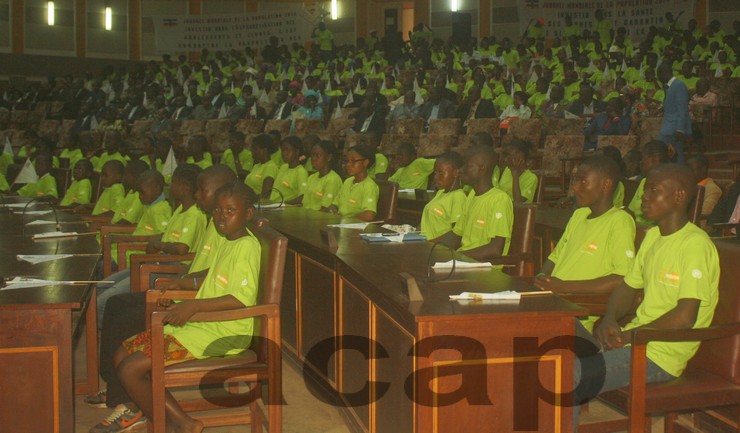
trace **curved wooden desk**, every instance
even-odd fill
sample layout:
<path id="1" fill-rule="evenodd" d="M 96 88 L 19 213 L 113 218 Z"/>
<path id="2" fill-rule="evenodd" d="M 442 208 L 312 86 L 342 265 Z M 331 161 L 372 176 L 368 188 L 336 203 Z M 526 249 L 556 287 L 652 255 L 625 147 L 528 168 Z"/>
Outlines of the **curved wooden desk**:
<path id="1" fill-rule="evenodd" d="M 79 392 L 93 394 L 98 391 L 97 349 L 96 326 L 87 327 L 87 382 L 74 384 L 73 377 L 73 339 L 84 323 L 96 323 L 95 286 L 85 284 L 0 290 L 0 409 L 1 431 L 28 432 L 74 432 L 74 404 L 75 384 Z M 98 261 L 99 246 L 93 236 L 37 241 L 31 240 L 31 234 L 55 230 L 53 225 L 26 226 L 26 235 L 22 236 L 22 225 L 40 217 L 15 215 L 0 207 L 0 275 L 4 278 L 16 276 L 28 276 L 56 281 L 91 280 Z M 16 259 L 17 254 L 92 254 L 85 256 L 76 256 L 34 265 Z M 63 231 L 88 231 L 76 216 L 60 213 L 59 217 Z M 34 209 L 47 209 L 45 204 Z M 50 214 L 41 219 L 54 219 Z M 93 308 L 87 308 L 92 299 Z"/>
<path id="2" fill-rule="evenodd" d="M 516 431 L 567 432 L 572 430 L 572 411 L 553 400 L 538 399 L 541 386 L 551 391 L 571 391 L 573 354 L 558 347 L 546 352 L 537 347 L 551 339 L 574 334 L 574 317 L 584 312 L 576 306 L 554 295 L 529 296 L 517 301 L 453 302 L 447 296 L 465 291 L 492 292 L 507 290 L 532 291 L 532 285 L 495 270 L 458 270 L 446 281 L 422 284 L 432 243 L 424 242 L 393 244 L 368 243 L 360 238 L 358 230 L 329 228 L 337 240 L 336 251 L 322 241 L 321 228 L 342 221 L 336 216 L 295 207 L 261 213 L 274 227 L 290 239 L 281 309 L 283 337 L 288 353 L 302 362 L 305 376 L 318 377 L 334 394 L 356 432 L 420 432 Z M 408 272 L 418 280 L 425 301 L 411 303 L 403 291 L 399 272 Z M 448 261 L 450 253 L 441 247 L 434 250 L 435 261 Z"/>

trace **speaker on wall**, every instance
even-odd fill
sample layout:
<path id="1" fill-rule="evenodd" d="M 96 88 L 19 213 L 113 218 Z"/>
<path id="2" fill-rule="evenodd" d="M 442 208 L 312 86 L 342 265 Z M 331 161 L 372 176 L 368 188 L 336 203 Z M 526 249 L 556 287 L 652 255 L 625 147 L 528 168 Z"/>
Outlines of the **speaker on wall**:
<path id="1" fill-rule="evenodd" d="M 472 37 L 472 21 L 470 13 L 462 12 L 452 12 L 452 40 L 454 43 L 461 44 L 467 43 Z"/>

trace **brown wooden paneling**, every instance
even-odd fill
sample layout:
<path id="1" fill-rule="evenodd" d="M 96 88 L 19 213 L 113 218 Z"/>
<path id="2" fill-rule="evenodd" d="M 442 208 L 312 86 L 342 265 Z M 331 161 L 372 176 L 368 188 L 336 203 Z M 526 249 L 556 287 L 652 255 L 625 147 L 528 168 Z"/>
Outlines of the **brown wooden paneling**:
<path id="1" fill-rule="evenodd" d="M 370 301 L 360 293 L 358 289 L 344 279 L 340 278 L 340 318 L 339 323 L 340 339 L 345 339 L 341 346 L 349 345 L 348 339 L 356 337 L 370 340 Z M 370 343 L 363 347 L 364 355 L 356 350 L 344 350 L 339 353 L 340 382 L 339 389 L 344 394 L 361 392 L 370 380 Z M 360 399 L 364 400 L 363 404 L 352 405 L 351 410 L 364 430 L 368 431 L 370 424 L 370 390 L 368 386 L 367 392 L 363 393 Z"/>
<path id="2" fill-rule="evenodd" d="M 24 17 L 24 4 L 23 0 L 11 0 L 11 15 L 12 37 L 12 54 L 22 54 L 24 51 L 24 26 L 25 22 Z"/>
<path id="3" fill-rule="evenodd" d="M 297 315 L 297 306 L 296 263 L 296 253 L 289 249 L 286 256 L 286 262 L 281 302 L 281 323 L 282 337 L 284 344 L 289 345 L 292 350 L 297 350 L 297 337 L 296 333 Z"/>
<path id="4" fill-rule="evenodd" d="M 128 23 L 129 27 L 128 31 L 129 37 L 129 56 L 130 60 L 141 60 L 141 23 L 142 19 L 141 0 L 128 0 L 129 8 Z"/>
<path id="5" fill-rule="evenodd" d="M 304 256 L 299 256 L 299 260 L 300 316 L 300 354 L 304 357 L 318 343 L 334 336 L 335 304 L 334 272 L 331 270 Z M 335 370 L 334 363 L 330 363 L 328 367 L 328 378 L 331 382 L 335 382 Z"/>
<path id="6" fill-rule="evenodd" d="M 412 376 L 414 369 L 414 358 L 411 354 L 414 343 L 414 339 L 397 324 L 381 311 L 375 308 L 373 313 L 374 319 L 374 340 L 387 352 L 388 358 L 382 358 L 376 353 L 374 357 L 375 372 L 373 381 L 390 384 L 388 391 L 382 396 L 376 393 L 375 398 L 374 418 L 375 432 L 414 433 L 414 404 L 413 395 L 409 396 L 404 390 L 405 381 Z M 454 429 L 446 431 L 464 431 Z"/>
<path id="7" fill-rule="evenodd" d="M 75 33 L 76 53 L 77 57 L 82 58 L 86 57 L 86 47 L 87 39 L 86 41 L 87 24 L 86 20 L 87 6 L 87 0 L 75 0 Z"/>

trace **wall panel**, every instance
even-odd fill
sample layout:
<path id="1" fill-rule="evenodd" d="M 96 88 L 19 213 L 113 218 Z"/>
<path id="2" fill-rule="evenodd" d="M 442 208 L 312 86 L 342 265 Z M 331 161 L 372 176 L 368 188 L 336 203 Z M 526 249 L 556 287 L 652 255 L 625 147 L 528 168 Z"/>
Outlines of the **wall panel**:
<path id="1" fill-rule="evenodd" d="M 33 54 L 44 54 L 70 56 L 75 56 L 75 28 L 74 5 L 73 0 L 55 0 L 55 23 L 52 27 L 47 24 L 47 0 L 29 0 L 24 2 L 24 31 L 25 52 Z"/>

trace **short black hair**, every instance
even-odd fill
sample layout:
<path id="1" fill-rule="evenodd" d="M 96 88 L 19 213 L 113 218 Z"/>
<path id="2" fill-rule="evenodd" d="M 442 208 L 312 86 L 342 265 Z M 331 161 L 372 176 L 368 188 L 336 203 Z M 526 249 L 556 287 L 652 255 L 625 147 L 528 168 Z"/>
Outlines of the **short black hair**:
<path id="1" fill-rule="evenodd" d="M 620 167 L 614 159 L 605 155 L 596 155 L 585 160 L 581 165 L 583 167 L 587 167 L 592 169 L 604 177 L 612 181 L 612 190 L 613 192 L 621 179 L 622 175 Z"/>
<path id="2" fill-rule="evenodd" d="M 686 202 L 688 206 L 696 195 L 697 190 L 697 186 L 694 174 L 686 165 L 674 163 L 664 163 L 654 167 L 649 174 L 665 174 L 673 181 L 678 184 L 680 189 L 686 192 Z"/>
<path id="3" fill-rule="evenodd" d="M 447 163 L 451 165 L 456 168 L 461 168 L 464 164 L 464 160 L 462 156 L 457 152 L 453 151 L 449 151 L 439 155 L 436 159 L 436 161 Z"/>
<path id="4" fill-rule="evenodd" d="M 408 143 L 403 143 L 398 146 L 397 151 L 398 154 L 404 154 L 414 156 L 416 156 L 416 150 L 412 144 Z"/>
<path id="5" fill-rule="evenodd" d="M 368 168 L 372 167 L 375 163 L 376 158 L 375 157 L 375 153 L 373 149 L 369 145 L 362 143 L 354 146 L 347 151 L 352 151 L 359 154 L 363 158 L 368 160 Z"/>
<path id="6" fill-rule="evenodd" d="M 530 150 L 532 146 L 530 142 L 525 140 L 519 139 L 513 139 L 503 147 L 509 147 L 513 148 L 523 154 L 525 158 L 528 158 Z"/>
<path id="7" fill-rule="evenodd" d="M 103 165 L 102 170 L 105 170 L 107 166 L 112 172 L 114 174 L 122 177 L 124 173 L 125 167 L 123 163 L 119 160 L 109 160 Z"/>
<path id="8" fill-rule="evenodd" d="M 651 140 L 643 146 L 642 153 L 646 155 L 653 156 L 657 156 L 661 162 L 667 162 L 669 157 L 668 154 L 668 146 L 663 142 L 659 140 Z"/>
<path id="9" fill-rule="evenodd" d="M 177 166 L 177 167 L 173 173 L 172 178 L 173 180 L 177 178 L 185 183 L 190 188 L 190 192 L 194 194 L 197 188 L 197 180 L 198 176 L 202 170 L 201 167 L 194 164 L 182 164 Z"/>
<path id="10" fill-rule="evenodd" d="M 253 138 L 252 146 L 262 149 L 266 150 L 268 153 L 272 153 L 273 143 L 273 139 L 270 135 L 266 134 L 259 134 Z"/>
<path id="11" fill-rule="evenodd" d="M 242 182 L 238 181 L 221 186 L 215 193 L 217 199 L 224 195 L 231 197 L 234 197 L 241 201 L 243 205 L 247 208 L 253 207 L 258 200 L 256 193 Z"/>

